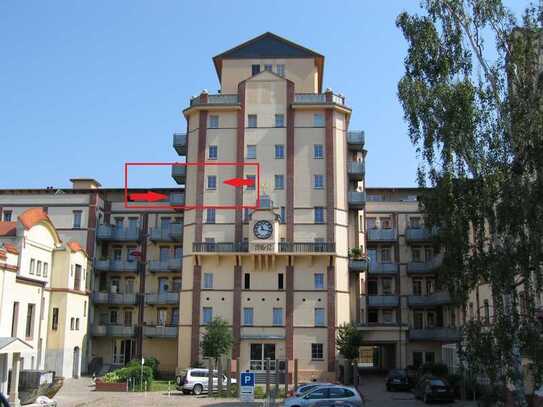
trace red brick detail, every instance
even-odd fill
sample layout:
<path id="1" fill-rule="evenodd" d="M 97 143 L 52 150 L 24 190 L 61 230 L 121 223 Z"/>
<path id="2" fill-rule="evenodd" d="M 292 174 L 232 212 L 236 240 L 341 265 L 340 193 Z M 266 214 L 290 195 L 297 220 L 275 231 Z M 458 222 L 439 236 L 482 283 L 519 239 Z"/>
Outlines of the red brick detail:
<path id="1" fill-rule="evenodd" d="M 209 103 L 208 102 L 208 93 L 206 92 L 202 92 L 199 97 L 200 103 L 205 104 Z"/>
<path id="2" fill-rule="evenodd" d="M 200 311 L 201 283 L 202 271 L 200 265 L 194 265 L 193 270 L 193 278 L 192 301 L 192 317 L 191 340 L 191 366 L 199 361 L 200 327 Z"/>
<path id="3" fill-rule="evenodd" d="M 286 238 L 288 242 L 294 242 L 294 154 L 294 128 L 295 112 L 292 106 L 294 99 L 295 92 L 294 83 L 290 81 L 287 81 L 287 105 L 286 134 L 286 216 Z"/>
<path id="4" fill-rule="evenodd" d="M 205 162 L 205 154 L 207 130 L 207 121 L 208 111 L 199 111 L 199 118 L 198 141 L 197 162 Z M 201 207 L 203 205 L 205 168 L 204 166 L 197 166 L 196 193 L 196 205 Z M 203 233 L 203 209 L 196 209 L 195 222 L 195 242 L 201 242 Z"/>
<path id="5" fill-rule="evenodd" d="M 335 183 L 334 174 L 334 150 L 333 127 L 333 115 L 334 113 L 332 109 L 327 109 L 325 113 L 325 161 L 326 181 L 326 204 L 327 240 L 329 242 L 335 242 L 334 235 L 334 187 Z"/>
<path id="6" fill-rule="evenodd" d="M 335 280 L 335 270 L 334 266 L 327 266 L 327 312 L 328 340 L 327 349 L 328 371 L 331 372 L 335 371 L 336 337 L 336 303 Z"/>
<path id="7" fill-rule="evenodd" d="M 96 211 L 97 205 L 97 192 L 95 192 L 90 194 L 89 201 L 88 214 L 87 237 L 86 248 L 86 252 L 90 258 L 94 258 L 95 246 L 95 242 L 97 222 L 97 215 Z"/>
<path id="8" fill-rule="evenodd" d="M 233 305 L 233 334 L 234 340 L 232 352 L 232 358 L 236 359 L 240 357 L 241 326 L 241 290 L 242 270 L 242 266 L 236 265 L 234 268 L 234 282 Z"/>
<path id="9" fill-rule="evenodd" d="M 237 126 L 236 149 L 236 162 L 240 163 L 244 161 L 245 125 L 245 82 L 241 82 L 238 86 L 238 92 L 241 109 L 237 112 Z M 243 188 L 236 188 L 235 193 L 235 204 L 237 208 L 235 211 L 235 241 L 240 243 L 243 239 L 242 233 L 243 229 L 243 211 L 241 207 L 243 200 Z M 239 164 L 236 168 L 236 178 L 243 178 L 244 167 Z"/>
<path id="10" fill-rule="evenodd" d="M 95 391 L 110 392 L 127 392 L 128 390 L 128 382 L 120 383 L 106 383 L 104 382 L 100 379 L 96 379 L 95 382 Z"/>
<path id="11" fill-rule="evenodd" d="M 0 220 L 2 220 L 3 209 L 0 205 Z"/>
<path id="12" fill-rule="evenodd" d="M 104 223 L 106 224 L 110 224 L 111 220 L 111 202 L 109 201 L 104 201 Z"/>
<path id="13" fill-rule="evenodd" d="M 294 309 L 294 266 L 288 265 L 285 272 L 286 274 L 286 308 L 285 323 L 286 345 L 286 356 L 287 360 L 294 360 L 294 352 L 293 327 L 294 317 L 293 313 Z"/>

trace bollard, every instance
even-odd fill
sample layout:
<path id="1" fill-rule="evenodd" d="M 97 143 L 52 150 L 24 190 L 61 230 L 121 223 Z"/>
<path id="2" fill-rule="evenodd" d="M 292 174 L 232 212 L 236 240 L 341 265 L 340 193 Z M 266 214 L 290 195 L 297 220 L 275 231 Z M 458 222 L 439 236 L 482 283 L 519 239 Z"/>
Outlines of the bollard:
<path id="1" fill-rule="evenodd" d="M 171 386 L 170 388 L 171 384 L 171 381 L 168 381 L 168 396 L 171 397 Z"/>
<path id="2" fill-rule="evenodd" d="M 240 360 L 238 357 L 236 360 L 236 380 L 238 385 L 237 386 L 237 398 L 241 397 L 240 396 L 240 372 Z"/>

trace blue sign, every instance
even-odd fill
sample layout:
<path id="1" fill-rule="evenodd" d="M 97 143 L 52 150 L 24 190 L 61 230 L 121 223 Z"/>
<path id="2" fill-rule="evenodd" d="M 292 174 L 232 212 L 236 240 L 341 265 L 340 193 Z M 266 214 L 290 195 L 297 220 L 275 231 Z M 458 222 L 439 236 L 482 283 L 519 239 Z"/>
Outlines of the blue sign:
<path id="1" fill-rule="evenodd" d="M 254 387 L 255 385 L 255 373 L 253 372 L 244 372 L 246 373 L 241 373 L 240 382 L 240 386 Z"/>

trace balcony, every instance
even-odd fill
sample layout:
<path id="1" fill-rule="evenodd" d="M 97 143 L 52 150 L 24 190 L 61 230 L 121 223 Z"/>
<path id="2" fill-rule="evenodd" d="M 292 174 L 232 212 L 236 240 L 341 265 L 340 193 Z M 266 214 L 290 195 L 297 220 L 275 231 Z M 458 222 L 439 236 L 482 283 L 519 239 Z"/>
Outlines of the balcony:
<path id="1" fill-rule="evenodd" d="M 422 306 L 437 306 L 450 304 L 451 300 L 450 296 L 448 292 L 437 292 L 426 296 L 420 295 L 410 295 L 408 298 L 408 305 L 413 307 Z"/>
<path id="2" fill-rule="evenodd" d="M 174 305 L 179 303 L 179 292 L 162 292 L 160 293 L 145 293 L 145 303 L 151 305 Z"/>
<path id="3" fill-rule="evenodd" d="M 184 165 L 174 165 L 176 164 L 172 165 L 172 178 L 179 184 L 183 184 L 185 183 L 186 175 L 186 166 Z"/>
<path id="4" fill-rule="evenodd" d="M 118 241 L 128 241 L 126 242 L 138 241 L 140 238 L 140 231 L 139 227 L 128 227 L 118 226 L 112 225 L 102 224 L 98 226 L 96 234 L 97 239 L 103 240 Z"/>
<path id="5" fill-rule="evenodd" d="M 134 293 L 119 293 L 97 292 L 93 292 L 93 302 L 96 304 L 108 304 L 131 305 L 136 305 L 138 301 L 137 300 L 137 295 Z"/>
<path id="6" fill-rule="evenodd" d="M 358 209 L 362 209 L 365 207 L 366 201 L 366 193 L 361 191 L 348 191 L 348 203 L 351 208 Z"/>
<path id="7" fill-rule="evenodd" d="M 368 264 L 366 260 L 364 259 L 359 259 L 349 258 L 349 270 L 355 272 L 364 272 L 367 270 Z"/>
<path id="8" fill-rule="evenodd" d="M 294 100 L 294 104 L 305 104 L 309 105 L 322 104 L 335 104 L 343 106 L 346 106 L 345 101 L 345 97 L 341 95 L 335 94 L 330 93 L 327 99 L 327 93 L 319 93 L 321 94 L 313 93 L 301 93 L 299 94 L 295 94 Z"/>
<path id="9" fill-rule="evenodd" d="M 178 330 L 177 326 L 143 326 L 143 335 L 147 337 L 172 338 L 176 338 Z"/>
<path id="10" fill-rule="evenodd" d="M 461 341 L 463 337 L 462 332 L 459 328 L 452 328 L 432 327 L 434 328 L 414 329 L 409 329 L 409 341 L 426 341 L 449 342 L 457 342 Z"/>
<path id="11" fill-rule="evenodd" d="M 388 263 L 370 262 L 368 266 L 368 272 L 371 274 L 397 274 L 398 272 L 398 264 L 396 263 Z"/>
<path id="12" fill-rule="evenodd" d="M 183 206 L 185 203 L 185 195 L 182 193 L 171 193 L 170 196 L 170 205 L 175 206 Z"/>
<path id="13" fill-rule="evenodd" d="M 178 133 L 174 133 L 173 138 L 173 146 L 176 152 L 180 155 L 185 156 L 187 153 L 187 135 L 183 133 L 184 134 Z"/>
<path id="14" fill-rule="evenodd" d="M 347 167 L 349 179 L 356 181 L 361 181 L 364 179 L 365 169 L 365 163 L 362 161 L 349 161 L 347 165 Z"/>
<path id="15" fill-rule="evenodd" d="M 149 272 L 181 272 L 182 264 L 182 258 L 172 258 L 164 260 L 153 260 L 149 261 Z"/>
<path id="16" fill-rule="evenodd" d="M 158 228 L 152 228 L 150 232 L 150 240 L 157 242 L 174 242 L 181 241 L 182 237 L 183 229 L 183 223 L 173 223 L 166 226 Z"/>
<path id="17" fill-rule="evenodd" d="M 367 242 L 388 242 L 397 240 L 396 230 L 392 228 L 387 229 L 369 229 L 367 232 Z"/>
<path id="18" fill-rule="evenodd" d="M 382 308 L 395 307 L 399 307 L 399 296 L 395 295 L 368 295 L 368 307 L 377 307 Z"/>
<path id="19" fill-rule="evenodd" d="M 237 94 L 203 94 L 190 99 L 190 107 L 196 106 L 203 105 L 234 105 L 239 104 L 239 99 Z M 207 101 L 205 97 L 205 96 L 207 96 Z"/>
<path id="20" fill-rule="evenodd" d="M 135 336 L 135 326 L 116 325 L 104 324 L 94 324 L 92 327 L 92 336 L 104 336 L 127 337 L 131 337 Z"/>
<path id="21" fill-rule="evenodd" d="M 326 253 L 331 254 L 335 253 L 335 243 L 325 242 L 279 242 L 278 246 L 281 253 Z"/>
<path id="22" fill-rule="evenodd" d="M 436 232 L 435 230 L 431 230 L 424 228 L 407 228 L 405 232 L 405 237 L 407 242 L 424 242 L 431 241 Z"/>
<path id="23" fill-rule="evenodd" d="M 443 260 L 443 256 L 434 256 L 434 257 L 425 262 L 409 262 L 407 265 L 407 272 L 415 274 L 418 273 L 424 274 L 425 273 L 431 273 L 436 271 L 441 265 Z"/>
<path id="24" fill-rule="evenodd" d="M 348 148 L 355 151 L 362 151 L 365 143 L 365 133 L 362 131 L 350 131 L 348 132 L 347 133 L 347 140 Z"/>
<path id="25" fill-rule="evenodd" d="M 248 252 L 248 242 L 221 242 L 217 243 L 199 242 L 193 242 L 193 252 L 198 253 L 231 253 Z"/>
<path id="26" fill-rule="evenodd" d="M 100 271 L 125 272 L 137 272 L 138 267 L 136 261 L 112 260 L 107 259 L 105 260 L 96 260 L 95 262 L 94 269 Z"/>

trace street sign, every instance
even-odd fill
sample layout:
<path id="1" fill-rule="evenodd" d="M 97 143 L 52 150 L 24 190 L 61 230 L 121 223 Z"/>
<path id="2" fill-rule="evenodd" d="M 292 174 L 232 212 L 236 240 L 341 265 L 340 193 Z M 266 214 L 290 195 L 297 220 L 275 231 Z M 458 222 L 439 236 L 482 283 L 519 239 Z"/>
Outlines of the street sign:
<path id="1" fill-rule="evenodd" d="M 255 372 L 245 372 L 240 374 L 240 402 L 254 402 Z"/>

